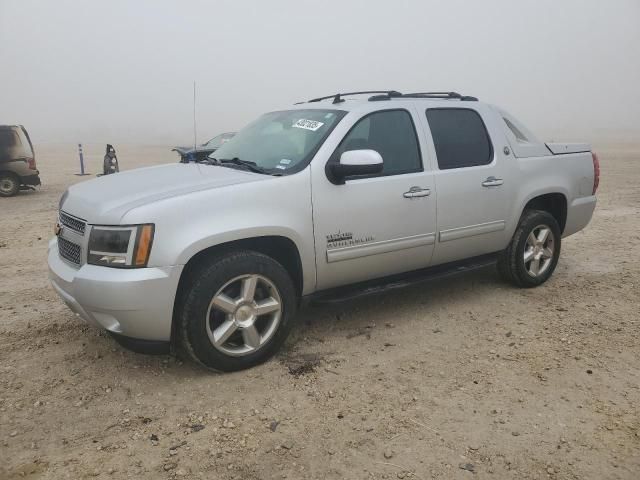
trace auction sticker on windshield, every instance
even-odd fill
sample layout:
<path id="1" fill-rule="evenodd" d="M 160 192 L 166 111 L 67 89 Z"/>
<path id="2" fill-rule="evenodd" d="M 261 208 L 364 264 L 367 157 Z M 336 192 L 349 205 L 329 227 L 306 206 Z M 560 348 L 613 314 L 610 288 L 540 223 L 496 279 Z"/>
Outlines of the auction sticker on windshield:
<path id="1" fill-rule="evenodd" d="M 301 119 L 299 120 L 293 124 L 293 127 L 297 128 L 308 129 L 306 130 L 316 131 L 325 124 L 322 122 L 304 119 Z"/>

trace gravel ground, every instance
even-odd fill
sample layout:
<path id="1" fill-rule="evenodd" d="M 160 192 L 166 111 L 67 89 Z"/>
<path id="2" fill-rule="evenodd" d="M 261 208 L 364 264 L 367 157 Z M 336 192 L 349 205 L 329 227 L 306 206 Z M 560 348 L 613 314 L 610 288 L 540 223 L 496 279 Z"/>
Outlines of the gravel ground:
<path id="1" fill-rule="evenodd" d="M 299 324 L 282 354 L 264 365 L 248 371 L 218 376 L 169 356 L 143 356 L 123 350 L 111 338 L 76 319 L 47 285 L 46 250 L 55 220 L 58 198 L 69 184 L 84 179 L 73 175 L 77 168 L 74 147 L 41 146 L 36 149 L 44 183 L 40 191 L 0 200 L 0 478 L 48 478 L 385 479 L 637 479 L 640 475 L 640 287 L 640 148 L 601 149 L 602 176 L 598 209 L 588 229 L 565 240 L 558 269 L 548 284 L 533 290 L 518 290 L 502 283 L 492 268 L 334 306 L 312 306 L 300 313 Z M 123 168 L 176 160 L 166 147 L 121 147 L 118 154 Z M 89 169 L 95 173 L 101 164 L 102 146 L 86 146 Z"/>

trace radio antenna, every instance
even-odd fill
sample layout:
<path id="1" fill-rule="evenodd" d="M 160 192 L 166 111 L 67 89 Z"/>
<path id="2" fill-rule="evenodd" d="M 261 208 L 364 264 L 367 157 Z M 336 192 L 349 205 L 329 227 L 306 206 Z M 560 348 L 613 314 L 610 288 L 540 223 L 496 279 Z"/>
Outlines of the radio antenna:
<path id="1" fill-rule="evenodd" d="M 198 149 L 197 148 L 197 138 L 196 117 L 196 83 L 194 79 L 193 86 L 193 118 L 194 140 L 194 150 Z"/>

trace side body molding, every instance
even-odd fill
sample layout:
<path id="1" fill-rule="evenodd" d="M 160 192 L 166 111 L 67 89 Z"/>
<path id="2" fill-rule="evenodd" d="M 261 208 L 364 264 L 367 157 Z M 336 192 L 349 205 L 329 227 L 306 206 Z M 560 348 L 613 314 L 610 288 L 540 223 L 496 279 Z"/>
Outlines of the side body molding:
<path id="1" fill-rule="evenodd" d="M 501 220 L 496 221 L 473 225 L 451 229 L 443 230 L 439 231 L 439 242 L 445 242 L 478 235 L 504 230 L 505 228 L 505 221 Z"/>

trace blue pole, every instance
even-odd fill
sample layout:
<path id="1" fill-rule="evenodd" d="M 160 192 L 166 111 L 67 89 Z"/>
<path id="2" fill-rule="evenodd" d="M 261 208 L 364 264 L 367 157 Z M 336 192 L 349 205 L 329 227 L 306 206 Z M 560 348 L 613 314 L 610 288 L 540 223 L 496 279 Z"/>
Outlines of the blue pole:
<path id="1" fill-rule="evenodd" d="M 81 175 L 83 175 L 85 174 L 84 167 L 83 152 L 82 148 L 82 144 L 79 143 L 78 146 L 80 163 L 81 171 Z"/>

